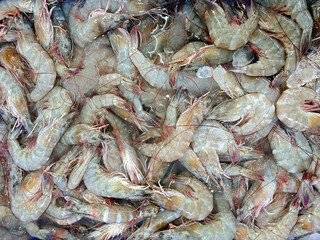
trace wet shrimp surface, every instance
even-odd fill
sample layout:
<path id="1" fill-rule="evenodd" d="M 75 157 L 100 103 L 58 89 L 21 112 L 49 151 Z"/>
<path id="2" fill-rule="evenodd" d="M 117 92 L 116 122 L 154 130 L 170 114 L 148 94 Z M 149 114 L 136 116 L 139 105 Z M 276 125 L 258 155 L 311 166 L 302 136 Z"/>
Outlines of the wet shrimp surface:
<path id="1" fill-rule="evenodd" d="M 0 233 L 1 239 L 90 239 L 105 240 L 109 239 L 242 240 L 320 239 L 320 59 L 320 0 L 61 0 L 0 0 Z"/>

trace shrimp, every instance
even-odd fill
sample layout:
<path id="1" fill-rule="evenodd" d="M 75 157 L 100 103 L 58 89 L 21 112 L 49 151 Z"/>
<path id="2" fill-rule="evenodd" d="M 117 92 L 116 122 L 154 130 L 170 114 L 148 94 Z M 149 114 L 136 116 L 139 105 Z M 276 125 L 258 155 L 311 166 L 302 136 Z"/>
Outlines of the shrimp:
<path id="1" fill-rule="evenodd" d="M 254 182 L 249 189 L 243 201 L 243 204 L 241 208 L 241 218 L 246 219 L 251 216 L 256 217 L 258 216 L 262 208 L 268 205 L 272 202 L 273 196 L 275 192 L 277 187 L 276 178 L 278 168 L 275 163 L 271 160 L 266 160 L 268 161 L 262 160 L 264 161 L 258 161 L 255 168 L 256 171 L 262 169 L 264 173 L 264 182 Z"/>
<path id="2" fill-rule="evenodd" d="M 33 128 L 33 124 L 29 113 L 28 104 L 25 98 L 25 95 L 22 88 L 13 76 L 3 68 L 0 67 L 0 77 L 1 81 L 0 84 L 2 99 L 5 99 L 6 104 L 5 109 L 9 112 L 20 121 L 29 133 Z"/>
<path id="3" fill-rule="evenodd" d="M 100 158 L 96 156 L 89 164 L 84 174 L 83 179 L 84 183 L 88 190 L 99 196 L 107 197 L 112 198 L 119 198 L 126 199 L 139 200 L 143 199 L 150 194 L 150 190 L 147 189 L 147 187 L 136 185 L 130 182 L 127 177 L 123 174 L 116 172 L 111 172 L 104 169 L 99 165 Z"/>
<path id="4" fill-rule="evenodd" d="M 11 134 L 10 138 L 8 140 L 9 152 L 13 160 L 18 166 L 26 171 L 33 171 L 39 169 L 47 163 L 51 154 L 53 150 L 60 138 L 68 127 L 74 117 L 75 113 L 70 114 L 55 120 L 39 132 L 38 137 L 34 146 L 30 148 L 22 148 L 19 143 L 15 138 L 15 133 Z"/>
<path id="5" fill-rule="evenodd" d="M 141 227 L 133 233 L 126 239 L 130 240 L 143 239 L 147 239 L 150 235 L 156 232 L 167 225 L 171 222 L 179 218 L 180 214 L 178 213 L 166 210 L 164 210 L 159 212 L 156 216 L 152 216 L 149 218 L 143 221 L 143 223 Z"/>
<path id="6" fill-rule="evenodd" d="M 110 224 L 106 224 L 100 227 L 95 229 L 96 230 L 87 235 L 88 239 L 92 239 L 97 240 L 97 239 L 101 240 L 106 239 L 112 239 L 118 237 L 120 237 L 123 232 L 128 228 L 128 224 L 126 223 L 108 223 Z"/>
<path id="7" fill-rule="evenodd" d="M 239 97 L 245 95 L 245 91 L 243 90 L 234 73 L 226 71 L 220 64 L 219 66 L 215 68 L 212 72 L 214 80 L 215 80 L 221 89 L 225 92 L 226 92 L 229 97 L 234 98 Z"/>
<path id="8" fill-rule="evenodd" d="M 34 131 L 38 132 L 43 128 L 49 124 L 53 119 L 60 118 L 64 116 L 69 113 L 73 104 L 73 101 L 71 93 L 62 87 L 56 86 L 49 92 L 46 96 L 36 103 L 36 107 L 38 111 L 38 116 L 36 120 L 35 121 L 35 126 L 36 130 Z"/>
<path id="9" fill-rule="evenodd" d="M 297 237 L 319 231 L 319 223 L 318 223 L 320 219 L 320 206 L 319 197 L 317 194 L 317 198 L 312 202 L 312 206 L 300 215 L 299 216 L 297 222 L 293 228 L 290 235 L 293 237 Z"/>
<path id="10" fill-rule="evenodd" d="M 33 0 L 3 0 L 1 1 L 0 2 L 0 20 L 4 19 L 7 15 L 9 13 L 18 13 L 17 9 L 23 12 L 30 13 L 32 13 L 34 5 Z"/>
<path id="11" fill-rule="evenodd" d="M 276 102 L 280 96 L 280 91 L 278 87 L 271 87 L 270 82 L 266 77 L 256 77 L 248 76 L 244 74 L 236 74 L 236 76 L 242 87 L 247 93 L 262 93 L 266 95 L 271 102 L 276 103 Z"/>
<path id="12" fill-rule="evenodd" d="M 244 224 L 240 224 L 237 226 L 236 237 L 235 239 L 240 240 L 261 240 L 266 239 L 271 240 L 288 239 L 291 230 L 295 224 L 298 218 L 298 207 L 291 204 L 288 209 L 286 213 L 275 221 L 269 224 L 265 227 L 260 229 L 256 227 L 250 228 Z"/>
<path id="13" fill-rule="evenodd" d="M 46 0 L 35 0 L 34 2 L 34 6 L 33 11 L 34 17 L 35 31 L 40 43 L 43 47 L 45 49 L 48 51 L 54 40 L 54 31 L 51 19 L 50 18 L 50 14 L 47 7 L 47 3 Z"/>
<path id="14" fill-rule="evenodd" d="M 123 167 L 127 175 L 132 182 L 138 184 L 143 180 L 143 176 L 144 170 L 141 161 L 138 156 L 135 149 L 131 143 L 132 141 L 129 130 L 124 122 L 116 116 L 111 114 L 112 113 L 107 112 L 105 116 L 107 120 L 113 128 L 113 132 L 116 138 L 117 145 L 118 145 L 121 158 L 122 159 Z"/>
<path id="15" fill-rule="evenodd" d="M 254 1 L 250 0 L 246 0 L 246 10 L 248 17 L 245 23 L 240 25 L 230 24 L 229 23 L 226 17 L 225 11 L 218 4 L 207 1 L 204 2 L 209 5 L 209 9 L 204 9 L 205 11 L 204 18 L 208 28 L 210 37 L 216 46 L 227 49 L 231 50 L 235 50 L 243 46 L 249 41 L 250 37 L 256 29 L 258 25 L 258 12 L 255 6 Z"/>
<path id="16" fill-rule="evenodd" d="M 128 109 L 129 105 L 126 101 L 119 97 L 113 94 L 105 94 L 103 95 L 97 95 L 87 100 L 87 101 L 83 107 L 80 114 L 78 118 L 80 123 L 90 124 L 94 125 L 96 118 L 95 114 L 103 108 L 114 106 L 119 107 L 117 108 Z"/>
<path id="17" fill-rule="evenodd" d="M 264 7 L 271 8 L 275 10 L 279 10 L 284 13 L 291 16 L 291 19 L 296 21 L 300 28 L 303 30 L 301 38 L 300 47 L 301 52 L 305 52 L 309 49 L 311 42 L 311 37 L 313 25 L 313 20 L 306 3 L 306 0 L 257 0 L 256 2 L 264 6 Z"/>
<path id="18" fill-rule="evenodd" d="M 14 46 L 10 44 L 5 44 L 1 46 L 0 51 L 0 62 L 4 68 L 5 68 L 21 83 L 27 83 L 25 84 L 30 85 L 32 84 L 32 80 L 33 74 L 31 70 L 31 67 L 27 61 L 19 54 Z"/>
<path id="19" fill-rule="evenodd" d="M 89 144 L 102 142 L 105 140 L 112 139 L 112 137 L 106 133 L 102 133 L 99 129 L 95 128 L 88 124 L 76 124 L 72 126 L 64 133 L 64 134 L 61 139 L 61 143 L 67 145 L 71 145 L 85 143 L 89 143 Z"/>
<path id="20" fill-rule="evenodd" d="M 292 131 L 291 134 L 286 131 L 279 126 L 278 126 L 271 132 L 270 132 L 268 137 L 271 149 L 274 157 L 278 164 L 289 172 L 293 173 L 302 172 L 308 169 L 311 163 L 312 159 L 311 155 L 312 151 L 307 139 L 301 132 L 297 131 Z"/>
<path id="21" fill-rule="evenodd" d="M 56 72 L 55 65 L 53 61 L 47 52 L 42 48 L 32 30 L 30 26 L 26 23 L 24 19 L 20 18 L 15 18 L 15 25 L 18 31 L 17 49 L 20 54 L 27 60 L 35 74 L 36 75 L 34 81 L 36 84 L 34 90 L 30 93 L 30 97 L 33 102 L 36 102 L 42 99 L 54 86 L 56 78 Z"/>
<path id="22" fill-rule="evenodd" d="M 249 64 L 249 65 L 241 67 L 231 67 L 227 66 L 229 70 L 240 73 L 244 73 L 249 76 L 271 76 L 279 72 L 285 64 L 285 55 L 284 48 L 275 38 L 269 37 L 267 33 L 262 30 L 258 28 L 250 37 L 249 41 L 253 44 L 257 51 L 259 58 L 257 62 Z"/>
<path id="23" fill-rule="evenodd" d="M 175 129 L 171 132 L 167 138 L 156 146 L 155 154 L 153 156 L 148 170 L 147 177 L 148 180 L 151 180 L 154 174 L 159 166 L 163 162 L 171 162 L 176 160 L 183 156 L 189 147 L 190 143 L 192 142 L 192 138 L 194 133 L 202 121 L 204 117 L 204 113 L 206 109 L 206 104 L 204 100 L 204 96 L 195 101 L 190 107 L 181 114 L 175 126 Z M 170 152 L 170 154 L 167 153 Z"/>
<path id="24" fill-rule="evenodd" d="M 125 223 L 131 221 L 137 213 L 137 211 L 132 205 L 126 204 L 119 205 L 117 204 L 112 205 L 98 204 L 88 204 L 71 197 L 67 196 L 65 198 L 70 205 L 65 208 L 72 212 L 83 215 L 89 218 L 99 221 L 107 223 Z"/>
<path id="25" fill-rule="evenodd" d="M 286 58 L 284 68 L 285 73 L 289 76 L 295 69 L 300 59 L 300 53 L 298 48 L 297 50 L 297 46 L 299 46 L 301 38 L 301 32 L 300 28 L 296 25 L 294 21 L 280 14 L 278 14 L 268 9 L 258 5 L 259 17 L 259 24 L 261 28 L 265 30 L 273 33 L 273 37 L 277 39 L 283 44 L 286 55 Z"/>
<path id="26" fill-rule="evenodd" d="M 98 10 L 90 12 L 89 7 L 85 4 L 80 3 L 75 4 L 70 11 L 69 16 L 68 23 L 69 21 L 70 31 L 71 37 L 78 46 L 83 47 L 87 44 L 91 42 L 96 38 L 102 35 L 106 32 L 116 27 L 128 18 L 127 14 L 113 13 L 107 13 L 107 7 L 105 11 L 98 11 Z"/>
<path id="27" fill-rule="evenodd" d="M 120 155 L 120 151 L 117 145 L 117 143 L 115 139 L 111 139 L 107 144 L 106 142 L 102 143 L 103 148 L 102 151 L 102 157 L 105 168 L 110 171 L 114 171 L 119 172 L 125 174 L 125 169 L 124 171 L 122 160 Z"/>
<path id="28" fill-rule="evenodd" d="M 236 221 L 230 209 L 229 205 L 223 196 L 223 193 L 215 193 L 214 196 L 215 204 L 217 207 L 218 213 L 214 214 L 214 218 L 212 220 L 208 220 L 203 223 L 195 222 L 186 226 L 181 226 L 175 229 L 164 230 L 151 235 L 150 239 L 168 240 L 171 239 L 181 240 L 186 239 L 193 239 L 202 240 L 200 239 L 209 240 L 232 240 L 235 234 L 236 230 Z"/>
<path id="29" fill-rule="evenodd" d="M 171 177 L 169 178 L 173 182 L 168 189 L 164 188 L 154 187 L 154 190 L 151 196 L 152 201 L 153 201 L 158 205 L 171 211 L 174 211 L 189 219 L 195 220 L 199 221 L 205 219 L 209 215 L 213 208 L 213 198 L 209 188 L 196 178 L 179 176 Z M 193 210 L 197 209 L 197 211 Z"/>
<path id="30" fill-rule="evenodd" d="M 294 88 L 288 89 L 284 91 L 277 102 L 276 107 L 276 112 L 277 116 L 285 125 L 298 131 L 314 130 L 320 128 L 320 114 L 318 113 L 319 109 L 319 102 L 317 94 L 314 90 L 304 87 L 300 87 L 298 88 Z"/>
<path id="31" fill-rule="evenodd" d="M 26 222 L 31 221 L 35 221 L 42 215 L 49 205 L 51 201 L 52 195 L 53 183 L 49 174 L 44 170 L 40 170 L 29 173 L 23 180 L 22 178 L 20 169 L 12 162 L 10 167 L 9 184 L 9 190 L 11 205 L 11 209 L 14 215 L 22 221 Z"/>
<path id="32" fill-rule="evenodd" d="M 79 185 L 82 180 L 84 174 L 90 162 L 93 158 L 95 155 L 95 147 L 91 147 L 84 149 L 84 152 L 78 158 L 78 160 L 76 164 L 73 168 L 69 176 L 68 184 L 68 188 L 70 189 L 74 189 Z"/>
<path id="33" fill-rule="evenodd" d="M 267 126 L 271 123 L 273 118 L 275 114 L 275 108 L 271 101 L 264 94 L 258 93 L 251 93 L 238 98 L 223 102 L 213 109 L 211 113 L 206 119 L 215 119 L 220 121 L 229 122 L 236 122 L 231 128 L 232 131 L 238 135 L 248 135 L 253 133 Z"/>

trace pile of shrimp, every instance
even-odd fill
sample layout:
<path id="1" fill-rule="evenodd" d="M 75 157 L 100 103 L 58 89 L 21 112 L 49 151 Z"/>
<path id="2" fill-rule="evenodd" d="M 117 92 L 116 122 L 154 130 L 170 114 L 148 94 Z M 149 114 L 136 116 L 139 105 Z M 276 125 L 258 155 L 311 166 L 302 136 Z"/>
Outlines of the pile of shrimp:
<path id="1" fill-rule="evenodd" d="M 1 0 L 0 6 L 0 234 L 2 239 L 115 239 L 174 239 L 221 240 L 320 239 L 320 49 L 320 0 L 67 0 Z"/>

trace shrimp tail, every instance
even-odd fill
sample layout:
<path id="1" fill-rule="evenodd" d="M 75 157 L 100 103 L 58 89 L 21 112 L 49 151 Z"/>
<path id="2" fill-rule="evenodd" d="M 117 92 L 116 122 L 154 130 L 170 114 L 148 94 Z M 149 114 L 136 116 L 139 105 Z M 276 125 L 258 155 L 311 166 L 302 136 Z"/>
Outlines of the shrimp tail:
<path id="1" fill-rule="evenodd" d="M 128 224 L 126 223 L 113 223 L 111 224 L 107 224 L 100 227 L 95 230 L 88 235 L 88 239 L 114 239 L 120 237 L 126 229 Z"/>
<path id="2" fill-rule="evenodd" d="M 159 118 L 155 115 L 151 113 L 145 112 L 147 111 L 143 111 L 139 113 L 144 121 L 148 124 L 147 125 L 158 128 L 160 127 L 159 120 Z"/>
<path id="3" fill-rule="evenodd" d="M 308 52 L 309 47 L 311 43 L 311 36 L 312 30 L 306 31 L 305 29 L 302 33 L 300 45 L 300 50 L 302 54 L 304 54 Z"/>
<path id="4" fill-rule="evenodd" d="M 130 34 L 130 47 L 133 49 L 138 49 L 139 45 L 139 35 L 138 28 L 134 26 L 131 31 Z"/>
<path id="5" fill-rule="evenodd" d="M 286 71 L 284 71 L 278 74 L 277 75 L 270 84 L 270 87 L 273 88 L 277 88 L 288 79 L 288 72 Z"/>
<path id="6" fill-rule="evenodd" d="M 245 0 L 245 5 L 246 11 L 248 16 L 252 14 L 252 13 L 256 11 L 255 6 L 254 0 Z"/>
<path id="7" fill-rule="evenodd" d="M 309 204 L 310 200 L 310 196 L 308 188 L 305 182 L 302 182 L 300 186 L 296 196 L 293 202 L 293 206 L 298 206 L 301 202 L 304 207 L 305 207 Z"/>

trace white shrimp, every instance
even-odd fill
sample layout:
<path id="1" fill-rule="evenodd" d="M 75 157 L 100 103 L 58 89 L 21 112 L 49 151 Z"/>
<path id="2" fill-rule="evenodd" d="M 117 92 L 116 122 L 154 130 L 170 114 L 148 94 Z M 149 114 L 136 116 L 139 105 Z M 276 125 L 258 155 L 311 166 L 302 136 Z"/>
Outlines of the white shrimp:
<path id="1" fill-rule="evenodd" d="M 47 52 L 42 48 L 33 32 L 28 24 L 21 18 L 15 18 L 15 25 L 17 29 L 18 33 L 17 48 L 18 52 L 27 60 L 35 74 L 34 82 L 36 83 L 34 90 L 30 93 L 30 97 L 32 101 L 36 102 L 42 99 L 54 86 L 56 78 L 56 72 L 55 65 L 53 61 Z"/>
<path id="2" fill-rule="evenodd" d="M 251 93 L 238 98 L 223 102 L 213 109 L 212 113 L 206 119 L 214 119 L 228 123 L 229 122 L 236 122 L 231 128 L 232 131 L 239 135 L 248 135 L 253 133 L 267 126 L 271 123 L 273 118 L 275 114 L 275 108 L 271 101 L 264 94 L 258 93 Z"/>
<path id="3" fill-rule="evenodd" d="M 11 203 L 11 207 L 12 211 L 16 217 L 25 222 L 37 220 L 44 212 L 49 205 L 51 201 L 53 185 L 50 175 L 44 170 L 40 170 L 29 173 L 24 179 L 22 179 L 20 170 L 12 161 L 11 166 L 9 180 L 9 191 Z"/>
<path id="4" fill-rule="evenodd" d="M 313 90 L 309 88 L 303 87 L 295 88 L 288 89 L 282 93 L 276 104 L 276 112 L 277 116 L 285 125 L 298 131 L 315 130 L 319 128 L 320 126 L 319 102 L 317 93 Z"/>
<path id="5" fill-rule="evenodd" d="M 87 189 L 97 195 L 112 198 L 117 198 L 139 200 L 147 197 L 150 192 L 146 187 L 133 184 L 127 179 L 125 175 L 117 172 L 111 172 L 104 169 L 102 167 L 99 163 L 100 162 L 100 158 L 96 156 L 89 164 L 87 168 L 83 177 L 84 184 L 86 185 Z"/>
<path id="6" fill-rule="evenodd" d="M 29 112 L 28 105 L 27 101 L 26 101 L 24 92 L 22 88 L 13 76 L 7 71 L 3 68 L 0 67 L 0 80 L 1 78 L 0 86 L 1 90 L 2 100 L 5 100 L 6 104 L 4 106 L 5 110 L 9 112 L 21 122 L 28 132 L 31 132 L 33 125 Z"/>
<path id="7" fill-rule="evenodd" d="M 244 73 L 249 76 L 271 76 L 279 72 L 285 64 L 285 55 L 284 48 L 275 38 L 269 37 L 267 33 L 257 27 L 257 30 L 253 32 L 249 40 L 257 49 L 257 53 L 259 57 L 258 61 L 242 67 L 232 67 L 229 69 L 235 72 Z"/>
<path id="8" fill-rule="evenodd" d="M 199 221 L 205 219 L 209 215 L 213 208 L 213 197 L 208 187 L 200 181 L 198 179 L 190 177 L 174 176 L 169 179 L 174 182 L 170 184 L 168 189 L 166 188 L 154 187 L 154 190 L 150 198 L 158 205 L 169 210 L 174 211 L 189 219 L 195 220 Z"/>
<path id="9" fill-rule="evenodd" d="M 216 46 L 232 50 L 236 50 L 246 44 L 257 27 L 258 25 L 258 13 L 254 1 L 250 0 L 246 2 L 246 9 L 248 17 L 245 23 L 239 25 L 233 24 L 229 24 L 226 14 L 222 7 L 215 3 L 210 2 L 210 6 L 206 9 L 204 16 L 206 24 L 208 28 L 210 36 Z M 204 1 L 206 3 L 210 1 Z"/>
<path id="10" fill-rule="evenodd" d="M 11 156 L 14 162 L 21 168 L 27 171 L 31 171 L 39 169 L 47 163 L 52 152 L 57 143 L 73 119 L 75 113 L 72 113 L 59 119 L 55 120 L 39 132 L 35 145 L 31 148 L 27 147 L 23 148 L 21 147 L 19 142 L 15 139 L 15 134 L 12 134 L 8 140 L 9 150 Z"/>

